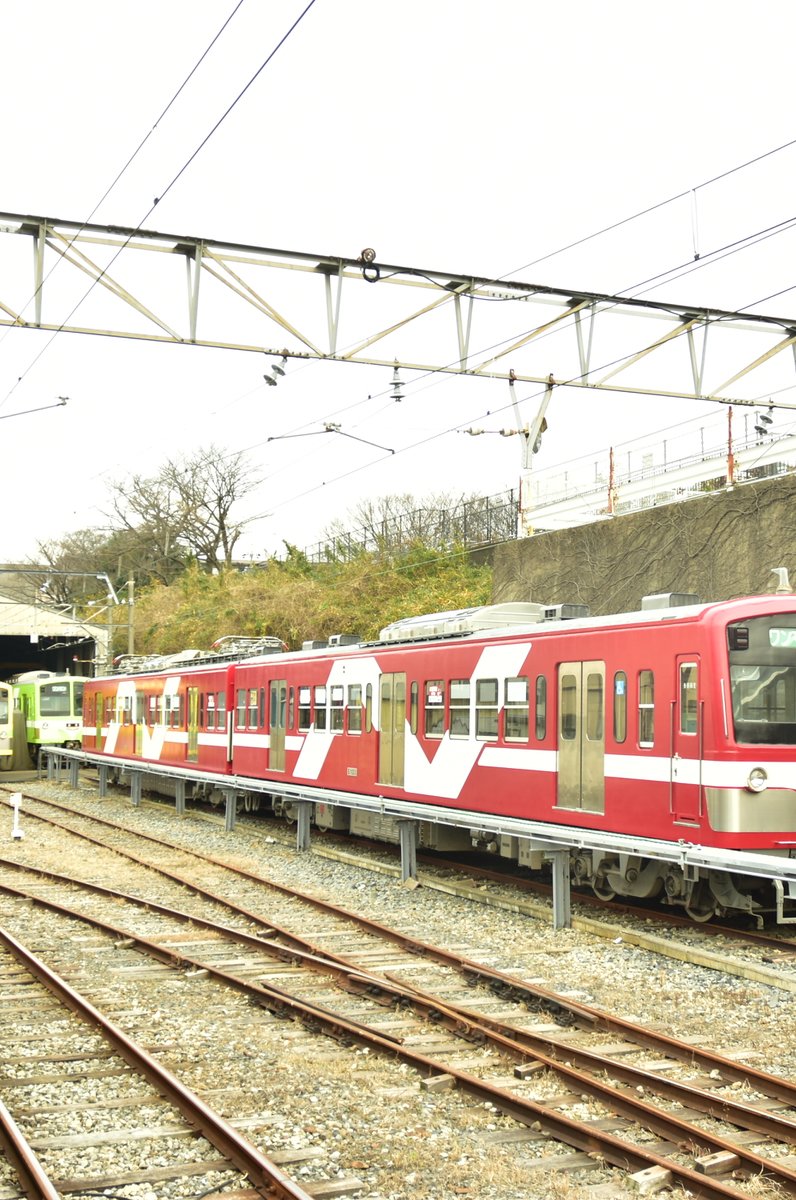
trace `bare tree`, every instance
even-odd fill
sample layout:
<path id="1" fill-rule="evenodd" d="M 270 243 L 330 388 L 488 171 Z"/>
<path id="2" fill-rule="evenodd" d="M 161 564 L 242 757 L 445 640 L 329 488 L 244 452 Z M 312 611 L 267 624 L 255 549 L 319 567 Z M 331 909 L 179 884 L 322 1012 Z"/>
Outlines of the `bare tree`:
<path id="1" fill-rule="evenodd" d="M 167 460 L 154 477 L 134 476 L 126 482 L 113 486 L 112 519 L 134 547 L 142 570 L 168 584 L 182 571 L 188 558 L 195 557 L 208 572 L 231 565 L 235 547 L 245 527 L 246 521 L 232 519 L 234 505 L 256 487 L 259 481 L 243 452 L 227 452 L 213 445 L 190 456 Z"/>

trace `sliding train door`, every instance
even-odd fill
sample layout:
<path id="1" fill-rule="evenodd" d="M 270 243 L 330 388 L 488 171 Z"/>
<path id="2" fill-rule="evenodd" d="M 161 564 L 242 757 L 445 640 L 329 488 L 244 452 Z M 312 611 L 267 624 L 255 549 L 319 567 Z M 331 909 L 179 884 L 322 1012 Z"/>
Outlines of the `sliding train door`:
<path id="1" fill-rule="evenodd" d="M 404 751 L 406 712 L 406 673 L 386 673 L 381 675 L 379 685 L 380 706 L 379 783 L 400 787 L 404 786 Z"/>
<path id="2" fill-rule="evenodd" d="M 286 708 L 287 684 L 285 680 L 271 680 L 269 687 L 269 770 L 284 772 L 286 768 L 285 749 Z"/>
<path id="3" fill-rule="evenodd" d="M 604 724 L 605 666 L 602 661 L 560 663 L 558 677 L 558 780 L 557 807 L 588 812 L 603 813 L 605 806 L 605 745 Z"/>

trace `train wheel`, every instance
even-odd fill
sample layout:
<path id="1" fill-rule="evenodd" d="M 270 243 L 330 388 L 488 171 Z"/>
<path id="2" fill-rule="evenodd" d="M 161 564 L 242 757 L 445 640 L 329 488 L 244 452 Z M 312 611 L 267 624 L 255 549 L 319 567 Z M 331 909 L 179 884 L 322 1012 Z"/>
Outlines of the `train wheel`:
<path id="1" fill-rule="evenodd" d="M 0 759 L 0 771 L 6 772 L 11 770 L 13 766 L 13 754 L 5 755 Z"/>
<path id="2" fill-rule="evenodd" d="M 605 876 L 596 876 L 592 884 L 593 891 L 598 898 L 605 901 L 610 901 L 615 898 L 616 893 L 609 885 Z"/>
<path id="3" fill-rule="evenodd" d="M 710 920 L 717 913 L 717 903 L 706 880 L 700 880 L 694 887 L 685 905 L 685 911 L 692 920 L 699 923 L 704 923 Z"/>
<path id="4" fill-rule="evenodd" d="M 251 795 L 247 793 L 243 799 L 243 804 L 244 812 L 251 813 L 253 808 L 253 803 Z"/>

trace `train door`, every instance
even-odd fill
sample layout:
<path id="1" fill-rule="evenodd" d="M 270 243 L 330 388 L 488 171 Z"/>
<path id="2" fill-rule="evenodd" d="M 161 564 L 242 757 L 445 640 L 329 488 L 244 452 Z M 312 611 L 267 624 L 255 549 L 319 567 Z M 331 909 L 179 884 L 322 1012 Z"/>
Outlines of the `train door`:
<path id="1" fill-rule="evenodd" d="M 134 701 L 135 708 L 134 712 L 135 728 L 135 752 L 138 757 L 143 756 L 144 730 L 146 715 L 146 696 L 143 692 L 136 690 Z"/>
<path id="2" fill-rule="evenodd" d="M 98 750 L 102 749 L 102 736 L 105 705 L 104 696 L 102 692 L 96 692 L 94 696 L 95 712 L 94 711 L 95 725 L 95 749 Z"/>
<path id="3" fill-rule="evenodd" d="M 699 698 L 699 655 L 679 655 L 676 660 L 676 697 L 673 705 L 672 728 L 671 785 L 671 811 L 676 821 L 697 822 L 700 818 L 702 782 L 701 762 L 702 754 L 702 734 Z"/>
<path id="4" fill-rule="evenodd" d="M 558 678 L 558 784 L 557 807 L 588 812 L 603 813 L 605 794 L 604 765 L 605 752 L 604 727 L 605 666 L 603 662 L 589 661 L 560 664 Z"/>
<path id="5" fill-rule="evenodd" d="M 380 676 L 380 729 L 379 752 L 379 783 L 402 787 L 404 783 L 404 752 L 406 709 L 406 673 L 387 673 Z"/>
<path id="6" fill-rule="evenodd" d="M 271 680 L 270 685 L 269 724 L 269 769 L 276 771 L 285 772 L 285 740 L 287 684 L 285 680 Z"/>
<path id="7" fill-rule="evenodd" d="M 188 732 L 186 760 L 190 762 L 198 761 L 199 706 L 199 687 L 189 686 L 187 690 L 188 724 Z"/>

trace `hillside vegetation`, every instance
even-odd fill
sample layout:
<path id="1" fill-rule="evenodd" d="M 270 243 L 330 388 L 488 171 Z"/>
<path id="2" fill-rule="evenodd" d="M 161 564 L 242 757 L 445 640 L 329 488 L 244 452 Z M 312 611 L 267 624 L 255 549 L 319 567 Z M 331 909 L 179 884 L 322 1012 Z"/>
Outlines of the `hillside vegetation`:
<path id="1" fill-rule="evenodd" d="M 155 582 L 138 592 L 135 617 L 135 648 L 137 653 L 170 653 L 187 648 L 207 649 L 220 636 L 278 636 L 292 649 L 311 639 L 324 639 L 336 633 L 353 633 L 365 640 L 374 640 L 384 626 L 402 617 L 490 603 L 493 573 L 488 565 L 475 563 L 464 551 L 441 556 L 439 552 L 418 546 L 399 559 L 389 561 L 366 553 L 347 563 L 312 564 L 294 550 L 286 562 L 272 561 L 242 572 L 228 568 L 213 575 L 193 566 L 168 586 Z"/>

